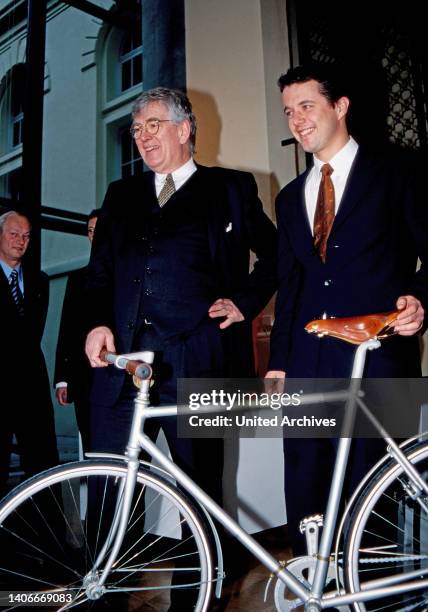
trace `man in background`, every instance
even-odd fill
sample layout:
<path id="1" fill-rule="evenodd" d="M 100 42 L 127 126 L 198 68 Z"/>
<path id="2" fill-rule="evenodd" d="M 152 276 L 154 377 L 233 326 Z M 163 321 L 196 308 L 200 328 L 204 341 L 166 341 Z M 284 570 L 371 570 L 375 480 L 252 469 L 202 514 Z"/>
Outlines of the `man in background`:
<path id="1" fill-rule="evenodd" d="M 83 306 L 87 277 L 87 265 L 70 273 L 67 282 L 64 299 L 57 345 L 54 380 L 56 397 L 59 404 L 64 406 L 74 401 L 77 424 L 81 436 L 83 451 L 89 450 L 90 436 L 90 408 L 89 397 L 92 378 L 92 371 L 85 354 L 85 341 L 88 329 L 86 318 L 86 310 Z M 91 245 L 93 239 L 99 211 L 95 209 L 88 215 L 87 228 L 87 235 Z"/>
<path id="2" fill-rule="evenodd" d="M 0 498 L 5 494 L 9 472 L 13 435 L 15 435 L 22 466 L 26 478 L 58 463 L 58 459 L 53 410 L 50 394 L 50 388 L 44 356 L 40 346 L 47 314 L 49 295 L 49 280 L 44 272 L 34 273 L 23 261 L 30 240 L 31 226 L 26 215 L 14 211 L 9 211 L 0 216 L 0 303 L 2 328 L 1 339 L 0 366 L 2 385 L 1 400 L 0 453 Z"/>

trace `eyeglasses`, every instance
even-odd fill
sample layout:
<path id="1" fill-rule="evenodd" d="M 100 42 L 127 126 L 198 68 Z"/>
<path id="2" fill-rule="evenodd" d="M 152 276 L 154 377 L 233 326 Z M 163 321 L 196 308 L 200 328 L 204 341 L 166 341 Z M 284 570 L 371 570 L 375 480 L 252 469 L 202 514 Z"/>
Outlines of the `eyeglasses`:
<path id="1" fill-rule="evenodd" d="M 141 124 L 136 124 L 130 128 L 130 133 L 133 138 L 136 139 L 140 138 L 143 134 L 145 132 L 151 135 L 155 135 L 159 132 L 160 123 L 173 121 L 169 119 L 163 119 L 151 118 Z"/>

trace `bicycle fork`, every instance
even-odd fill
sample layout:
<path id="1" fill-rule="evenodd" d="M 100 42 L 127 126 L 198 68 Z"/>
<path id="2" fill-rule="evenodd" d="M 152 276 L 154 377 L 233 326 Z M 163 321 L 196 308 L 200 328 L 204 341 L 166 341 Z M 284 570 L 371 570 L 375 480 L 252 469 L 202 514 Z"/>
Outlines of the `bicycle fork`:
<path id="1" fill-rule="evenodd" d="M 140 449 L 139 441 L 142 419 L 141 412 L 149 406 L 149 396 L 150 380 L 143 380 L 138 395 L 138 408 L 134 413 L 131 429 L 130 440 L 126 450 L 127 462 L 127 474 L 125 480 L 120 483 L 113 520 L 105 542 L 91 570 L 85 577 L 83 582 L 89 599 L 99 599 L 105 592 L 104 584 L 117 558 L 125 536 L 131 510 L 132 501 L 138 474 Z M 110 548 L 111 549 L 104 567 L 101 571 L 99 569 L 107 555 Z"/>

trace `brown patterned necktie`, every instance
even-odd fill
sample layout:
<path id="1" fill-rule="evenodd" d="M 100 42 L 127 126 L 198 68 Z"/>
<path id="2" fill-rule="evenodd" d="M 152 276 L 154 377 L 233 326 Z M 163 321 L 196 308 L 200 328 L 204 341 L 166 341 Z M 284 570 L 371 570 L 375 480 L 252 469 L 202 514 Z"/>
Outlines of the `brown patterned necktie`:
<path id="1" fill-rule="evenodd" d="M 175 192 L 175 186 L 172 174 L 168 174 L 166 178 L 163 186 L 158 196 L 158 202 L 160 207 L 163 207 L 165 204 Z"/>
<path id="2" fill-rule="evenodd" d="M 324 164 L 321 168 L 322 177 L 320 184 L 316 207 L 314 221 L 314 245 L 318 252 L 323 263 L 325 263 L 328 238 L 332 227 L 335 215 L 335 199 L 334 188 L 331 176 L 333 169 L 329 164 Z"/>

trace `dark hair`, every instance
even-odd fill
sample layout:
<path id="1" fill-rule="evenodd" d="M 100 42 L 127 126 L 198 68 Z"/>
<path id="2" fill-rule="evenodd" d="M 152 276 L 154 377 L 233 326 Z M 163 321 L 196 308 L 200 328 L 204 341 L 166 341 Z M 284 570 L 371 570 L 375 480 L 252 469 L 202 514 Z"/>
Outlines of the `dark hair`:
<path id="1" fill-rule="evenodd" d="M 152 102 L 159 102 L 165 105 L 169 111 L 171 119 L 177 124 L 187 119 L 190 124 L 190 131 L 189 144 L 190 152 L 193 153 L 195 149 L 197 122 L 192 109 L 192 105 L 185 93 L 179 90 L 161 87 L 157 87 L 142 93 L 136 100 L 132 108 L 132 116 L 134 117 L 143 110 L 145 106 Z"/>
<path id="2" fill-rule="evenodd" d="M 336 101 L 343 96 L 349 97 L 348 85 L 341 71 L 336 65 L 330 64 L 313 63 L 306 65 L 298 66 L 290 69 L 278 79 L 278 85 L 281 92 L 288 86 L 297 83 L 303 83 L 312 80 L 317 81 L 319 85 L 319 91 L 333 106 Z"/>
<path id="3" fill-rule="evenodd" d="M 88 223 L 90 219 L 94 218 L 98 218 L 98 217 L 100 213 L 100 209 L 94 209 L 88 214 L 87 221 Z"/>

